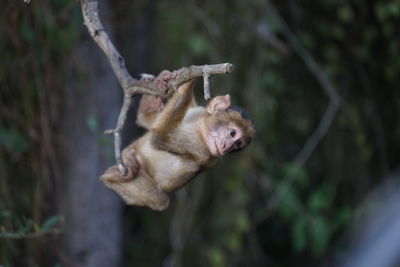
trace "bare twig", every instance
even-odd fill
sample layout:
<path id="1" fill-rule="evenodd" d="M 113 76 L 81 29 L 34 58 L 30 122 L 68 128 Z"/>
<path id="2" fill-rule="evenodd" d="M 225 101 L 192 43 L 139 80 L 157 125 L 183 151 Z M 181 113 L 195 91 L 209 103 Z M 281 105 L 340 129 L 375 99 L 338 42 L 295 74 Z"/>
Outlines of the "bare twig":
<path id="1" fill-rule="evenodd" d="M 289 50 L 286 44 L 277 37 L 270 29 L 267 24 L 263 23 L 258 23 L 252 30 L 258 38 L 274 48 L 280 53 L 283 55 L 287 55 L 289 52 Z"/>
<path id="2" fill-rule="evenodd" d="M 203 73 L 204 85 L 204 96 L 205 100 L 207 100 L 211 99 L 210 87 L 209 82 L 210 77 L 209 73 L 205 72 Z"/>
<path id="3" fill-rule="evenodd" d="M 119 170 L 121 174 L 125 175 L 126 174 L 126 170 L 123 162 L 121 156 L 121 134 L 124 124 L 125 123 L 128 111 L 132 103 L 132 97 L 125 95 L 124 98 L 120 113 L 118 119 L 117 125 L 115 129 L 111 131 L 114 135 L 114 153 L 116 160 L 117 165 Z"/>
<path id="4" fill-rule="evenodd" d="M 273 4 L 269 0 L 267 10 L 272 12 L 272 13 L 279 22 L 283 34 L 295 52 L 301 57 L 305 64 L 320 84 L 322 89 L 329 99 L 329 104 L 317 127 L 307 140 L 303 147 L 295 157 L 293 161 L 297 167 L 302 167 L 307 162 L 328 131 L 335 117 L 340 105 L 340 97 L 335 88 L 329 80 L 326 74 L 318 64 L 311 54 L 304 48 L 283 18 L 282 18 Z M 294 179 L 295 175 L 289 174 L 284 178 L 285 186 L 282 186 L 275 194 L 268 207 L 270 209 L 274 208 L 285 195 Z M 303 209 L 299 207 L 301 211 Z"/>
<path id="5" fill-rule="evenodd" d="M 200 21 L 203 26 L 207 29 L 210 35 L 213 39 L 214 40 L 220 37 L 221 37 L 222 33 L 220 28 L 216 21 L 211 18 L 202 8 L 197 7 L 194 2 L 190 7 L 189 7 L 191 15 L 192 15 Z"/>
<path id="6" fill-rule="evenodd" d="M 326 74 L 313 57 L 301 44 L 296 36 L 291 30 L 285 21 L 280 15 L 274 5 L 270 1 L 267 8 L 272 11 L 274 15 L 278 20 L 282 28 L 282 33 L 292 47 L 302 59 L 311 72 L 320 84 L 322 89 L 329 98 L 330 102 L 328 107 L 318 126 L 297 155 L 294 162 L 301 166 L 306 162 L 327 132 L 330 127 L 337 112 L 340 102 L 340 97 L 335 88 L 329 80 Z"/>
<path id="7" fill-rule="evenodd" d="M 129 73 L 126 68 L 123 57 L 119 53 L 111 41 L 102 24 L 99 16 L 98 5 L 97 0 L 81 0 L 81 5 L 84 23 L 93 39 L 103 51 L 105 53 L 109 60 L 116 76 L 124 91 L 129 87 L 133 85 L 136 81 Z"/>
<path id="8" fill-rule="evenodd" d="M 111 130 L 107 130 L 106 133 L 113 134 L 114 138 L 114 149 L 116 161 L 121 174 L 125 175 L 127 171 L 121 157 L 121 132 L 125 123 L 128 111 L 133 102 L 131 98 L 138 94 L 147 94 L 158 95 L 167 98 L 173 94 L 181 84 L 194 78 L 199 77 L 204 75 L 209 76 L 216 74 L 226 74 L 232 72 L 235 67 L 229 63 L 211 65 L 195 66 L 185 67 L 175 71 L 166 76 L 161 74 L 156 78 L 145 76 L 138 80 L 133 78 L 129 73 L 125 65 L 123 57 L 119 53 L 113 44 L 105 30 L 100 20 L 97 0 L 81 0 L 81 5 L 84 23 L 93 39 L 106 55 L 110 63 L 119 83 L 123 89 L 124 95 L 123 104 L 120 111 L 116 128 Z M 208 79 L 205 79 L 205 88 L 206 97 L 210 97 Z"/>

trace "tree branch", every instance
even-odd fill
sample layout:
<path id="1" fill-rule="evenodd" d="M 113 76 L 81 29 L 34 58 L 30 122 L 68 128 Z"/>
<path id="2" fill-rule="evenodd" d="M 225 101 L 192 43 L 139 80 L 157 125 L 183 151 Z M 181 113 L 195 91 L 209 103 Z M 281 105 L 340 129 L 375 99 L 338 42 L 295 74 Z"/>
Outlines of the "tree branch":
<path id="1" fill-rule="evenodd" d="M 296 36 L 279 13 L 273 4 L 269 2 L 266 8 L 271 11 L 278 21 L 282 28 L 282 33 L 292 47 L 302 59 L 310 71 L 315 77 L 320 84 L 324 92 L 329 98 L 330 102 L 319 124 L 295 158 L 294 162 L 300 166 L 304 165 L 327 132 L 330 127 L 337 112 L 340 102 L 340 97 L 336 90 L 325 73 L 313 57 L 301 44 Z"/>
<path id="2" fill-rule="evenodd" d="M 229 63 L 209 65 L 184 67 L 173 72 L 161 72 L 159 76 L 155 77 L 147 75 L 138 80 L 133 78 L 129 73 L 125 65 L 124 59 L 117 50 L 106 32 L 100 20 L 97 0 L 81 0 L 81 7 L 85 25 L 93 39 L 102 50 L 107 57 L 117 78 L 117 79 L 123 90 L 124 94 L 124 98 L 118 119 L 116 128 L 111 130 L 107 130 L 106 133 L 113 134 L 114 138 L 114 151 L 117 164 L 121 174 L 125 175 L 127 171 L 121 157 L 121 132 L 126 121 L 127 113 L 133 102 L 131 98 L 138 94 L 148 94 L 157 95 L 168 98 L 175 92 L 180 85 L 194 78 L 203 76 L 204 80 L 204 90 L 206 99 L 210 98 L 209 78 L 215 74 L 226 74 L 232 72 L 235 67 Z"/>
<path id="3" fill-rule="evenodd" d="M 275 6 L 274 6 L 270 0 L 267 5 L 267 12 L 270 12 L 278 20 L 282 33 L 293 49 L 300 57 L 319 83 L 322 89 L 329 99 L 329 104 L 324 113 L 317 127 L 309 137 L 302 148 L 294 158 L 293 163 L 300 168 L 306 163 L 320 143 L 328 131 L 338 111 L 341 102 L 340 97 L 335 88 L 330 81 L 326 74 L 316 61 L 312 55 L 306 50 L 292 31 L 284 19 L 280 15 Z M 285 185 L 280 187 L 274 195 L 272 199 L 267 206 L 267 210 L 270 211 L 276 207 L 279 202 L 286 194 L 295 177 L 293 174 L 288 174 L 283 180 L 285 181 Z M 303 206 L 298 202 L 298 210 L 304 210 Z M 271 212 L 269 212 L 263 220 L 271 214 Z"/>
<path id="4" fill-rule="evenodd" d="M 119 82 L 124 90 L 135 83 L 136 81 L 129 73 L 126 68 L 123 57 L 119 53 L 111 41 L 102 24 L 99 16 L 98 5 L 97 0 L 81 0 L 81 5 L 84 23 L 93 39 L 103 51 L 106 55 L 110 63 Z"/>

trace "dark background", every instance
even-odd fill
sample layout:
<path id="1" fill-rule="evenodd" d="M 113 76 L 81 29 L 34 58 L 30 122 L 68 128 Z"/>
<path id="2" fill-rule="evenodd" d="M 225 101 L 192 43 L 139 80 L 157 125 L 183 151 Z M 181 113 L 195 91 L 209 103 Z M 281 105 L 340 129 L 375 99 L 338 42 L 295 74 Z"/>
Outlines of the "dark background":
<path id="1" fill-rule="evenodd" d="M 174 70 L 183 66 L 230 62 L 237 66 L 233 74 L 215 76 L 211 82 L 213 95 L 230 93 L 235 104 L 244 106 L 251 114 L 257 129 L 256 139 L 245 151 L 224 157 L 216 167 L 201 175 L 172 198 L 172 205 L 162 213 L 139 207 L 126 206 L 97 179 L 113 162 L 112 139 L 102 133 L 115 125 L 122 100 L 121 90 L 105 57 L 90 37 L 82 21 L 79 2 L 68 0 L 34 0 L 27 6 L 22 0 L 0 1 L 0 266 L 336 266 L 350 255 L 353 232 L 357 231 L 366 211 L 381 210 L 376 201 L 365 201 L 382 184 L 399 179 L 400 157 L 400 45 L 400 2 L 356 0 L 297 1 L 235 0 L 213 1 L 198 0 L 100 1 L 103 21 L 116 46 L 124 57 L 129 70 L 136 78 L 141 73 L 157 74 L 164 69 Z M 143 132 L 134 125 L 135 115 L 133 111 L 129 116 L 124 137 L 127 143 Z M 202 104 L 202 81 L 197 82 L 198 98 Z"/>

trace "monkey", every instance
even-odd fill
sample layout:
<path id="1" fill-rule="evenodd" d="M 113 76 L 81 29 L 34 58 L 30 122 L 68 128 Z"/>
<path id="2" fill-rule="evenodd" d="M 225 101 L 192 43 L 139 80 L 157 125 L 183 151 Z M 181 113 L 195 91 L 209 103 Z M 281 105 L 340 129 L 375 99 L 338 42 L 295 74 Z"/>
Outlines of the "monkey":
<path id="1" fill-rule="evenodd" d="M 137 123 L 148 130 L 145 134 L 123 150 L 122 157 L 128 171 L 125 176 L 121 175 L 116 165 L 109 167 L 101 177 L 106 186 L 118 193 L 128 205 L 146 206 L 154 210 L 163 211 L 169 206 L 169 195 L 186 184 L 199 173 L 214 165 L 219 157 L 242 149 L 250 143 L 255 133 L 255 129 L 253 123 L 244 109 L 237 107 L 231 107 L 231 100 L 229 95 L 217 96 L 210 100 L 206 107 L 198 106 L 193 95 L 194 79 L 181 85 L 165 105 L 160 97 L 145 96 L 139 105 Z"/>

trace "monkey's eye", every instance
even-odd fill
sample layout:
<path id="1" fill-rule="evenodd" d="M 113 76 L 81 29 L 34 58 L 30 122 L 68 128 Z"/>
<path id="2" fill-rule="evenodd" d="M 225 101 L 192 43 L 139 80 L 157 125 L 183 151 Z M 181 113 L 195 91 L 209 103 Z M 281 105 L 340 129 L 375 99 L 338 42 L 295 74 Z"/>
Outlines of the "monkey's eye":
<path id="1" fill-rule="evenodd" d="M 231 137 L 235 137 L 236 133 L 236 130 L 233 130 L 233 129 L 229 131 L 229 133 Z"/>

